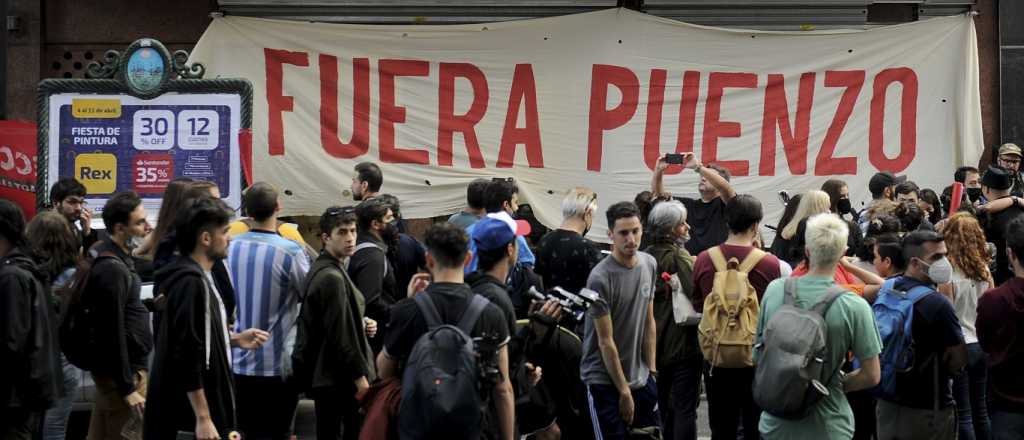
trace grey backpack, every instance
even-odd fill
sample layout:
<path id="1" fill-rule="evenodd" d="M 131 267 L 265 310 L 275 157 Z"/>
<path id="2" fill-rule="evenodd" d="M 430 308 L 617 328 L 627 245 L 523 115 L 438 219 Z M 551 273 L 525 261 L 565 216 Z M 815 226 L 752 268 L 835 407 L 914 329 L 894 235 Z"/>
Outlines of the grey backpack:
<path id="1" fill-rule="evenodd" d="M 827 327 L 825 316 L 832 303 L 846 291 L 836 285 L 808 310 L 795 306 L 796 278 L 787 278 L 785 282 L 783 304 L 767 322 L 761 342 L 754 347 L 757 358 L 753 389 L 754 400 L 765 411 L 775 416 L 786 419 L 800 419 L 808 415 L 822 397 L 829 395 L 828 385 L 837 374 L 841 365 L 827 365 Z"/>

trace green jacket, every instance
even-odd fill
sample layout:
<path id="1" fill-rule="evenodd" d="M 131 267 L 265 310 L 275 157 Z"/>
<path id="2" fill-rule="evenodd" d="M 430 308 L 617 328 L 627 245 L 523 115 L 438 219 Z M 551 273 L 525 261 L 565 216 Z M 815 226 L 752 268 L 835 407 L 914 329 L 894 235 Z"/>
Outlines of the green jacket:
<path id="1" fill-rule="evenodd" d="M 675 324 L 672 310 L 671 287 L 661 279 L 661 274 L 666 273 L 670 275 L 677 274 L 683 288 L 684 294 L 696 305 L 699 301 L 694 297 L 693 274 L 694 258 L 686 249 L 671 242 L 659 241 L 650 245 L 645 251 L 654 257 L 658 263 L 656 292 L 653 305 L 657 331 L 656 358 L 659 370 L 673 362 L 701 354 L 697 338 L 697 325 L 685 326 Z"/>
<path id="2" fill-rule="evenodd" d="M 363 296 L 353 283 L 339 261 L 326 253 L 322 253 L 309 270 L 303 286 L 304 297 L 297 324 L 298 335 L 292 358 L 296 382 L 302 390 L 337 389 L 355 392 L 354 380 L 365 375 L 371 383 L 375 378 L 374 359 L 364 329 L 365 304 Z"/>

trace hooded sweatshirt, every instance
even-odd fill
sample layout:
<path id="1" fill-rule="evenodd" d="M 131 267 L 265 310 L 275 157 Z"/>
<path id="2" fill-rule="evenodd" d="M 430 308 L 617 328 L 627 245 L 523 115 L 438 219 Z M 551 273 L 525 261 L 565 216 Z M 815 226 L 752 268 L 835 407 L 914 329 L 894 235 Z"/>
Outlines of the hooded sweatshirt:
<path id="1" fill-rule="evenodd" d="M 195 417 L 187 396 L 188 392 L 203 389 L 209 408 L 211 418 L 222 438 L 226 438 L 230 430 L 236 427 L 234 389 L 229 351 L 223 336 L 227 324 L 217 297 L 201 267 L 188 256 L 182 256 L 156 272 L 156 281 L 166 288 L 168 294 L 156 344 L 152 371 L 150 375 L 144 429 L 144 439 L 175 439 L 177 430 L 191 432 L 195 429 Z"/>
<path id="2" fill-rule="evenodd" d="M 30 411 L 43 410 L 50 406 L 61 393 L 61 381 L 57 379 L 61 372 L 56 340 L 55 322 L 48 291 L 45 287 L 47 277 L 28 255 L 16 248 L 0 259 L 0 360 L 0 406 L 0 413 L 4 412 L 3 408 L 17 408 Z"/>

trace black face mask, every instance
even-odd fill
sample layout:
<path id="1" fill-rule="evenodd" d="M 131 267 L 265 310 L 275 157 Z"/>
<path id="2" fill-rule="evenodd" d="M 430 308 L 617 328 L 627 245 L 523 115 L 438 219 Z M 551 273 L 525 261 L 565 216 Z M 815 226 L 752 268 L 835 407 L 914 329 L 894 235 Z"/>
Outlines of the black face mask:
<path id="1" fill-rule="evenodd" d="M 967 195 L 971 201 L 979 201 L 982 196 L 982 188 L 966 188 Z"/>
<path id="2" fill-rule="evenodd" d="M 852 209 L 851 203 L 848 198 L 844 198 L 839 200 L 837 204 L 837 210 L 839 214 L 847 214 L 851 213 Z"/>
<path id="3" fill-rule="evenodd" d="M 382 240 L 386 243 L 394 243 L 398 241 L 398 237 L 399 233 L 397 225 L 398 224 L 397 220 L 393 220 L 393 221 L 386 224 L 384 228 L 381 232 L 381 236 Z"/>

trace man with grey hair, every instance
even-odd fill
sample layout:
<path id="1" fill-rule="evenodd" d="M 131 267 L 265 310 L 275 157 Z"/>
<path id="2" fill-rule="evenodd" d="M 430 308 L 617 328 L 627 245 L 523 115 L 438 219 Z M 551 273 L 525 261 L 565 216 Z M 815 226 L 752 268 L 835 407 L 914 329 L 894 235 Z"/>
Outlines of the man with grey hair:
<path id="1" fill-rule="evenodd" d="M 881 351 L 881 341 L 871 308 L 864 299 L 848 291 L 835 298 L 823 315 L 827 329 L 825 362 L 820 380 L 830 391 L 817 403 L 806 417 L 797 420 L 781 418 L 764 411 L 758 427 L 764 439 L 851 439 L 854 434 L 854 415 L 844 393 L 871 388 L 878 383 L 881 375 L 878 356 Z M 794 279 L 787 293 L 787 278 L 778 279 L 770 283 L 763 296 L 756 337 L 756 347 L 765 341 L 765 327 L 784 303 L 792 303 L 797 307 L 809 309 L 823 299 L 835 285 L 833 278 L 838 263 L 846 252 L 848 224 L 833 214 L 820 214 L 808 219 L 805 236 L 805 250 L 809 264 L 808 274 Z M 843 377 L 839 371 L 850 351 L 860 362 L 861 367 Z M 763 351 L 755 350 L 755 364 Z"/>
<path id="2" fill-rule="evenodd" d="M 660 373 L 658 393 L 665 439 L 696 439 L 697 407 L 699 403 L 699 386 L 703 363 L 703 359 L 697 340 L 697 326 L 676 320 L 673 314 L 673 284 L 659 277 L 656 281 L 655 295 L 653 305 L 656 324 L 656 355 L 657 369 Z M 684 247 L 689 238 L 686 207 L 678 199 L 657 203 L 648 216 L 648 226 L 652 235 L 651 245 L 643 250 L 657 260 L 657 274 L 677 275 L 681 291 L 691 303 L 696 302 L 693 286 L 693 272 L 694 258 Z"/>
<path id="3" fill-rule="evenodd" d="M 540 240 L 534 271 L 542 277 L 545 288 L 560 287 L 575 293 L 580 291 L 586 284 L 587 278 L 591 270 L 602 258 L 600 252 L 584 238 L 593 224 L 593 217 L 597 209 L 597 194 L 588 188 L 578 186 L 568 191 L 563 199 L 562 205 L 563 221 L 559 228 L 548 233 Z"/>
<path id="4" fill-rule="evenodd" d="M 690 217 L 690 224 L 694 230 L 693 239 L 686 243 L 687 250 L 693 255 L 698 255 L 706 249 L 719 245 L 727 240 L 729 231 L 725 217 L 726 204 L 737 194 L 729 182 L 731 176 L 727 169 L 716 164 L 703 165 L 692 153 L 683 153 L 682 166 L 695 172 L 699 177 L 698 190 L 699 198 L 679 197 L 675 198 L 685 205 Z M 663 178 L 666 173 L 671 174 L 680 172 L 671 169 L 664 156 L 658 159 L 652 178 L 651 191 L 655 197 L 668 195 L 664 189 Z"/>

